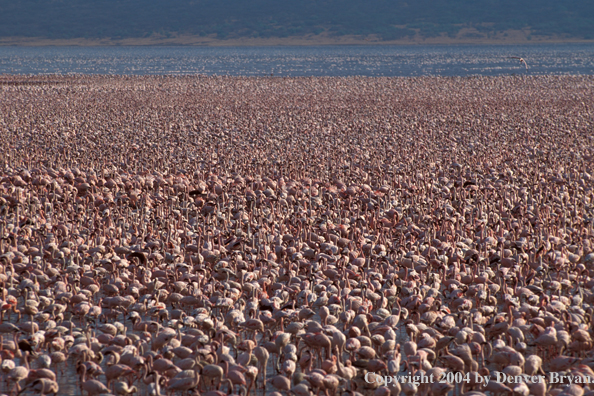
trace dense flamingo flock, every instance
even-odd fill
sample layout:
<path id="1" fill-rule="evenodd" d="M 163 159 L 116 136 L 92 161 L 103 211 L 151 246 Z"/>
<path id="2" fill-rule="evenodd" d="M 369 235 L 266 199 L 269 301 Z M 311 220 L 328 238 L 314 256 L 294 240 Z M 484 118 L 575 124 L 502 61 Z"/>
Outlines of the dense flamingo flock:
<path id="1" fill-rule="evenodd" d="M 594 297 L 593 167 L 594 149 L 594 77 L 403 78 L 248 78 L 214 77 L 0 76 L 0 323 L 1 391 L 7 394 L 162 395 L 371 395 L 593 395 L 594 365 L 592 324 Z M 447 380 L 418 384 L 409 377 L 422 374 Z M 548 373 L 572 377 L 574 384 L 551 383 Z M 497 382 L 498 372 L 512 376 Z"/>

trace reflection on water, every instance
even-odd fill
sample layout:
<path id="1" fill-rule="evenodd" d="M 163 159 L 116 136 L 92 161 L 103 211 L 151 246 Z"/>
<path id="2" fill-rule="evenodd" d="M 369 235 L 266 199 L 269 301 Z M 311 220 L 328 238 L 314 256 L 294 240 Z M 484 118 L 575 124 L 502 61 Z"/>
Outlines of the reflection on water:
<path id="1" fill-rule="evenodd" d="M 59 386 L 59 390 L 58 395 L 77 395 L 87 396 L 86 392 L 81 392 L 79 376 L 76 371 L 77 358 L 71 355 L 65 363 L 61 363 L 59 366 L 53 363 L 50 368 L 56 375 Z M 3 373 L 2 381 L 0 383 L 0 394 L 14 394 L 15 390 L 13 382 L 7 381 L 8 377 Z M 271 378 L 278 374 L 275 369 L 274 364 L 277 357 L 271 354 L 267 367 L 266 374 L 267 378 Z M 146 395 L 148 392 L 148 386 L 141 380 L 132 383 L 138 388 L 137 395 Z M 29 357 L 29 364 L 31 369 L 41 368 L 35 357 Z M 138 332 L 134 331 L 131 322 L 126 320 L 127 334 L 141 334 Z M 18 325 L 16 314 L 11 315 L 7 313 L 10 317 L 4 321 Z M 406 342 L 406 334 L 402 331 L 398 331 L 398 342 Z M 82 327 L 76 327 L 79 323 L 77 319 L 73 319 L 75 327 L 73 329 L 74 333 L 80 332 Z M 271 385 L 267 384 L 265 395 L 276 390 Z M 106 385 L 106 379 L 103 374 L 95 378 Z M 257 391 L 253 389 L 251 395 L 259 395 L 263 394 L 262 390 L 258 387 Z M 35 394 L 33 391 L 29 390 L 20 394 L 26 396 Z M 15 358 L 15 364 L 24 366 L 25 362 Z M 142 315 L 142 320 L 149 321 L 155 319 L 148 316 Z M 107 368 L 105 359 L 101 364 L 104 373 Z M 27 383 L 25 380 L 20 381 L 21 388 L 25 388 Z M 317 314 L 311 319 L 320 322 L 321 318 Z M 12 336 L 3 335 L 4 340 L 12 339 Z M 173 363 L 179 362 L 179 358 L 173 357 Z M 220 389 L 225 392 L 227 391 L 226 384 Z M 161 391 L 163 395 L 167 394 L 166 389 L 162 388 Z M 39 354 L 43 354 L 47 352 L 44 348 Z M 144 373 L 144 369 L 139 373 L 142 378 Z M 257 340 L 261 341 L 261 335 L 258 335 Z M 68 331 L 64 336 L 71 335 Z M 187 329 L 182 328 L 182 333 Z M 25 338 L 24 333 L 20 338 Z M 102 334 L 98 330 L 96 334 Z M 261 377 L 259 376 L 259 383 L 261 382 Z M 119 317 L 120 323 L 123 318 Z M 237 358 L 233 351 L 231 353 Z M 123 381 L 122 378 L 116 381 Z"/>
<path id="2" fill-rule="evenodd" d="M 58 366 L 53 362 L 50 368 L 56 374 L 59 387 L 58 395 L 87 396 L 86 392 L 81 392 L 79 378 L 75 368 L 77 360 L 74 356 L 70 356 L 68 360 Z M 277 357 L 271 354 L 267 365 L 266 376 L 268 379 L 273 377 L 278 374 L 274 366 Z M 6 382 L 7 378 L 5 375 L 0 383 L 0 395 L 5 393 L 8 394 L 14 393 L 14 386 L 12 382 Z M 399 326 L 396 330 L 397 337 L 396 342 L 403 343 L 409 340 L 403 326 Z M 141 380 L 132 383 L 139 389 L 136 395 L 146 395 L 148 392 L 148 386 Z M 29 360 L 31 369 L 42 368 L 38 364 L 35 357 L 30 357 Z M 134 331 L 129 320 L 126 320 L 127 334 L 141 334 L 138 332 Z M 268 394 L 276 390 L 268 383 L 264 394 Z M 6 321 L 14 324 L 18 324 L 16 315 L 14 315 Z M 262 395 L 263 391 L 259 388 L 256 390 L 252 389 L 251 395 Z M 106 379 L 103 374 L 95 378 L 106 385 Z M 35 395 L 31 390 L 20 393 L 24 396 Z M 320 322 L 321 320 L 318 313 L 310 319 Z M 107 368 L 105 360 L 100 364 L 104 372 Z M 142 320 L 153 320 L 154 318 L 142 315 Z M 20 383 L 22 388 L 25 388 L 27 381 L 23 379 Z M 25 365 L 19 359 L 15 359 L 16 365 Z M 74 327 L 74 332 L 80 332 L 80 327 Z M 173 357 L 173 363 L 179 362 L 179 358 Z M 227 391 L 226 384 L 220 389 L 225 392 Z M 165 389 L 161 388 L 162 395 L 167 394 Z M 3 339 L 8 340 L 10 336 L 4 335 Z M 74 319 L 75 326 L 78 324 L 78 320 Z M 258 335 L 257 340 L 261 341 L 261 335 Z M 144 372 L 143 368 L 140 373 L 141 378 Z M 258 383 L 262 382 L 260 375 Z M 68 331 L 65 335 L 71 335 Z M 348 358 L 346 354 L 342 357 Z M 97 334 L 102 334 L 98 330 Z M 122 317 L 117 318 L 121 321 Z M 22 334 L 21 338 L 26 337 Z M 46 349 L 41 352 L 45 353 Z"/>
<path id="3" fill-rule="evenodd" d="M 0 73 L 37 74 L 57 73 L 110 74 L 144 75 L 149 74 L 188 74 L 262 76 L 266 75 L 285 76 L 411 76 L 432 75 L 451 76 L 525 74 L 533 75 L 554 74 L 594 74 L 594 44 L 544 44 L 540 45 L 456 46 L 341 46 L 307 47 L 228 47 L 220 48 L 196 47 L 0 47 Z M 530 66 L 528 70 L 516 59 L 511 56 L 522 56 Z"/>

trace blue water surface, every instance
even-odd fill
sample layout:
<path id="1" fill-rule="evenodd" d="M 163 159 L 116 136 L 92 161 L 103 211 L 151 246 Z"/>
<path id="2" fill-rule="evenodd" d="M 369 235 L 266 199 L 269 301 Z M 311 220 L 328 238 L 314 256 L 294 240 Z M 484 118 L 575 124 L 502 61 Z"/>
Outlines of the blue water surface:
<path id="1" fill-rule="evenodd" d="M 531 45 L 384 46 L 327 46 L 227 47 L 155 46 L 77 47 L 0 47 L 0 74 L 111 74 L 134 75 L 184 75 L 188 74 L 254 76 L 274 75 L 281 76 L 419 76 L 427 75 L 442 76 L 466 76 L 477 75 L 488 76 L 517 74 L 540 75 L 594 75 L 594 44 L 535 44 Z M 521 57 L 530 65 L 528 69 L 521 63 L 512 56 Z"/>

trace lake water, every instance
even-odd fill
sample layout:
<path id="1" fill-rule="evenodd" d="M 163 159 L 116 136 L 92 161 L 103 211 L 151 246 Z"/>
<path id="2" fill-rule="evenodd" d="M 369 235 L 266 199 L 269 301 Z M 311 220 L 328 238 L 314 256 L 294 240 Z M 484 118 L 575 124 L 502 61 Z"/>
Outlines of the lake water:
<path id="1" fill-rule="evenodd" d="M 0 47 L 0 74 L 118 74 L 131 75 L 186 74 L 260 76 L 272 74 L 276 76 L 419 76 L 427 75 L 444 76 L 462 76 L 479 75 L 490 76 L 515 74 L 542 75 L 546 74 L 565 75 L 594 75 L 594 44 L 535 44 L 531 45 L 501 45 L 415 46 L 373 46 L 263 47 L 28 47 Z M 528 63 L 528 69 L 521 63 L 512 56 L 521 57 Z"/>

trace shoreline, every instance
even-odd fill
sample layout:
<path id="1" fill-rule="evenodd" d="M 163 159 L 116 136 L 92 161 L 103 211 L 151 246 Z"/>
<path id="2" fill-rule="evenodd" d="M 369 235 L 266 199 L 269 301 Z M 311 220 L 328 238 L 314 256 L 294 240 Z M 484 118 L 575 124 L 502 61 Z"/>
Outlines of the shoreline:
<path id="1" fill-rule="evenodd" d="M 491 37 L 474 37 L 472 32 L 466 32 L 455 38 L 444 36 L 426 38 L 416 37 L 397 40 L 381 40 L 377 37 L 371 36 L 364 38 L 356 36 L 349 36 L 331 37 L 325 34 L 282 38 L 239 38 L 223 40 L 212 37 L 188 36 L 165 37 L 155 36 L 144 38 L 137 38 L 115 39 L 110 38 L 96 39 L 87 39 L 81 38 L 65 39 L 30 38 L 18 37 L 0 38 L 0 47 L 16 46 L 23 47 L 68 46 L 91 47 L 144 46 L 186 46 L 209 47 L 253 47 L 284 46 L 335 46 L 346 45 L 387 46 L 391 45 L 398 46 L 451 45 L 519 45 L 542 44 L 567 44 L 594 43 L 594 39 L 577 39 L 549 36 L 530 36 L 530 32 L 522 31 L 507 31 Z"/>

